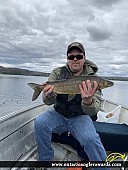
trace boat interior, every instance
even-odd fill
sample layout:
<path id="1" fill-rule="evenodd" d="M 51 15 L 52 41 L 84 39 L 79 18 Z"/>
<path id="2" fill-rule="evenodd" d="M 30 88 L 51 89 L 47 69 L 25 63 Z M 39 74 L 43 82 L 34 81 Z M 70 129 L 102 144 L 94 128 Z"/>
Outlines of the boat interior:
<path id="1" fill-rule="evenodd" d="M 9 114 L 0 118 L 0 161 L 13 161 L 17 162 L 19 160 L 25 161 L 32 160 L 38 160 L 36 144 L 34 138 L 34 120 L 37 115 L 43 112 L 49 108 L 44 104 L 40 105 L 34 105 Z M 118 123 L 97 122 L 95 117 L 92 118 L 95 127 L 101 138 L 103 144 L 107 153 L 117 152 L 120 153 L 125 153 L 128 161 L 128 108 L 124 106 L 121 106 L 120 114 Z M 79 143 L 69 132 L 66 132 L 61 134 L 57 134 L 53 133 L 52 138 L 52 143 L 54 150 L 55 160 L 69 161 L 78 160 L 84 160 L 82 159 L 88 160 L 88 158 L 82 147 Z M 102 100 L 101 110 L 105 110 L 107 112 L 111 112 L 114 108 L 118 106 L 118 104 L 107 100 Z M 17 169 L 15 166 L 10 168 L 3 168 L 3 170 Z M 20 168 L 23 170 L 24 168 Z"/>

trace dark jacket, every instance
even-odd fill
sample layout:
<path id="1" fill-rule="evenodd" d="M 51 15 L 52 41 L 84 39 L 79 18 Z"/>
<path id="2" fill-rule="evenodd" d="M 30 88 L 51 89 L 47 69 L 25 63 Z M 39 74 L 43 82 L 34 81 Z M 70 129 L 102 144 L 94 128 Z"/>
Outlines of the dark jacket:
<path id="1" fill-rule="evenodd" d="M 77 116 L 82 114 L 86 114 L 90 116 L 92 115 L 96 115 L 100 108 L 100 102 L 101 92 L 102 91 L 98 90 L 97 91 L 93 97 L 93 101 L 91 105 L 88 106 L 83 103 L 82 100 L 81 95 L 79 94 L 74 97 L 71 101 L 68 101 L 67 98 L 68 95 L 60 95 L 58 94 L 56 95 L 53 93 L 50 95 L 46 97 L 43 94 L 43 100 L 45 104 L 50 105 L 54 104 L 54 106 L 55 110 L 62 114 L 66 117 L 68 118 Z M 69 68 L 68 65 L 66 65 L 62 67 L 59 67 L 53 70 L 49 77 L 48 81 L 54 81 L 56 80 L 65 78 L 72 74 L 72 73 Z M 83 73 L 82 71 L 81 75 L 86 75 L 95 74 L 98 70 L 97 66 L 92 62 L 88 60 L 86 60 L 84 64 Z"/>

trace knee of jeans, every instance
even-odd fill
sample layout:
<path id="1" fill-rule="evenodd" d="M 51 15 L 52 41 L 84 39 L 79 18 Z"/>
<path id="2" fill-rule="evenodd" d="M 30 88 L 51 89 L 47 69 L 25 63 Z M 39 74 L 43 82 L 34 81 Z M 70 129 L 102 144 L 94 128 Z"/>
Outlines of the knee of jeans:
<path id="1" fill-rule="evenodd" d="M 93 134 L 95 135 L 89 134 L 88 135 L 84 135 L 82 138 L 82 142 L 85 147 L 86 144 L 86 146 L 91 144 L 91 145 L 95 143 L 98 138 L 99 141 L 99 137 L 98 134 Z"/>
<path id="2" fill-rule="evenodd" d="M 35 128 L 43 128 L 45 126 L 45 122 L 47 122 L 40 116 L 42 115 L 40 115 L 36 117 L 34 121 L 34 124 Z"/>

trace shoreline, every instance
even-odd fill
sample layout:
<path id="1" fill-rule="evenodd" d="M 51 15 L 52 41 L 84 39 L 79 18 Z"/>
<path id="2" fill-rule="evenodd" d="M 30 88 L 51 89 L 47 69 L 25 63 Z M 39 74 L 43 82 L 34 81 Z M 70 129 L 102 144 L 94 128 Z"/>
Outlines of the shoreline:
<path id="1" fill-rule="evenodd" d="M 0 74 L 3 75 L 1 74 L 10 75 L 15 75 L 30 76 L 38 76 L 45 77 L 49 77 L 50 73 L 41 72 L 37 71 L 33 71 L 26 69 L 15 68 L 7 67 L 0 66 Z M 111 80 L 120 81 L 128 81 L 128 77 L 120 76 L 110 76 L 98 75 L 100 76 L 107 79 Z"/>
<path id="2" fill-rule="evenodd" d="M 28 74 L 30 75 L 26 74 L 13 74 L 9 73 L 11 74 L 7 73 L 9 74 L 4 73 L 0 73 L 0 75 L 12 75 L 25 76 L 34 76 L 45 77 L 49 77 L 50 73 L 34 74 Z M 118 76 L 120 77 L 116 76 L 106 76 L 100 75 L 102 76 L 98 75 L 101 77 L 102 77 L 106 79 L 117 81 L 128 81 L 128 77 L 122 77 Z"/>
<path id="3" fill-rule="evenodd" d="M 118 76 L 120 77 L 114 76 L 101 76 L 103 77 L 110 80 L 119 81 L 128 81 L 128 77 L 122 77 Z"/>

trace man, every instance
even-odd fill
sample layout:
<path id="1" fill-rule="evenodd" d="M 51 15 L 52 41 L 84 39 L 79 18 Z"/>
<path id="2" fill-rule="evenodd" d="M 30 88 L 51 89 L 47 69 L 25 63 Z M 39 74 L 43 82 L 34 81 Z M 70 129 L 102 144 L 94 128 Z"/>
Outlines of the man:
<path id="1" fill-rule="evenodd" d="M 106 153 L 103 146 L 101 142 L 98 134 L 97 134 L 90 116 L 96 115 L 100 108 L 100 101 L 101 91 L 97 89 L 98 84 L 94 81 L 93 88 L 90 81 L 91 80 L 87 80 L 82 82 L 79 86 L 81 93 L 76 95 L 72 100 L 68 101 L 68 94 L 56 94 L 53 92 L 54 86 L 52 85 L 47 86 L 43 91 L 43 100 L 45 104 L 50 105 L 54 104 L 54 108 L 51 109 L 38 116 L 35 121 L 35 135 L 37 144 L 39 159 L 41 161 L 51 161 L 54 156 L 53 150 L 51 146 L 51 142 L 52 132 L 58 132 L 60 133 L 65 131 L 69 131 L 80 143 L 84 148 L 84 149 L 87 154 L 90 161 L 105 161 L 106 157 Z M 59 79 L 63 79 L 70 76 L 88 75 L 96 73 L 98 69 L 96 65 L 92 62 L 86 59 L 85 52 L 84 48 L 82 44 L 78 42 L 74 42 L 68 46 L 67 53 L 67 64 L 62 67 L 55 68 L 50 75 L 48 81 L 54 81 Z"/>

